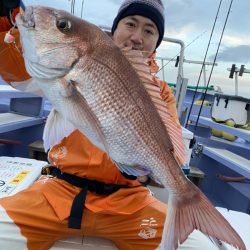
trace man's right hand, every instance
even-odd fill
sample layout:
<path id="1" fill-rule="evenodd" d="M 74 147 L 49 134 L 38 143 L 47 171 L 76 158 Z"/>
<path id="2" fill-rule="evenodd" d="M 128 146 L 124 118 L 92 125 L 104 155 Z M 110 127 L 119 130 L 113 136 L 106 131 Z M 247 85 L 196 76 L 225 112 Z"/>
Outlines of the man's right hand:
<path id="1" fill-rule="evenodd" d="M 0 0 L 0 52 L 1 58 L 0 71 L 0 75 L 4 81 L 8 83 L 13 82 L 21 82 L 29 79 L 30 77 L 25 68 L 24 60 L 22 56 L 19 32 L 17 28 L 12 28 L 15 22 L 15 17 L 21 10 L 19 4 L 23 2 L 17 0 Z M 6 40 L 6 35 L 12 36 L 10 41 Z M 13 37 L 13 42 L 11 41 Z"/>

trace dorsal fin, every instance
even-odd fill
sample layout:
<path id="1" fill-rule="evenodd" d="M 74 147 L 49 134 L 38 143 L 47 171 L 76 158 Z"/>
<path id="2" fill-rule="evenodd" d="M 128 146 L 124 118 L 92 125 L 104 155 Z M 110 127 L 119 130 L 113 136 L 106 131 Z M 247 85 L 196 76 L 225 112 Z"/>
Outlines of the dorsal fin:
<path id="1" fill-rule="evenodd" d="M 173 117 L 168 108 L 166 103 L 163 100 L 161 96 L 161 92 L 160 88 L 156 82 L 154 81 L 153 77 L 150 72 L 150 68 L 147 62 L 147 58 L 143 57 L 143 52 L 138 50 L 133 50 L 129 47 L 124 47 L 126 48 L 121 48 L 122 53 L 124 54 L 131 64 L 136 71 L 142 83 L 147 91 L 159 114 L 164 124 L 169 135 L 174 148 L 174 155 L 180 166 L 186 164 L 186 154 L 184 140 L 183 140 L 181 128 L 174 121 Z"/>

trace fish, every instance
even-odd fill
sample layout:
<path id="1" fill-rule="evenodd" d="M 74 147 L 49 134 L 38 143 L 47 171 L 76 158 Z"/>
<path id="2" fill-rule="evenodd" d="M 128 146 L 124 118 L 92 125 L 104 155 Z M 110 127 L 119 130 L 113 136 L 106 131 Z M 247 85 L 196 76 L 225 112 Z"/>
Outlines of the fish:
<path id="1" fill-rule="evenodd" d="M 150 170 L 155 178 L 161 182 L 169 191 L 169 196 L 167 212 L 160 248 L 166 250 L 177 249 L 178 245 L 183 243 L 195 228 L 206 234 L 224 241 L 241 250 L 246 250 L 244 243 L 237 233 L 223 216 L 218 212 L 207 198 L 183 173 L 180 167 L 181 158 L 183 154 L 182 147 L 183 139 L 176 126 L 166 105 L 161 99 L 159 89 L 154 83 L 144 53 L 129 47 L 121 48 L 115 44 L 109 36 L 98 27 L 65 11 L 55 9 L 44 6 L 28 6 L 24 15 L 19 14 L 16 19 L 17 25 L 20 32 L 23 54 L 27 71 L 32 78 L 32 82 L 38 86 L 53 105 L 54 109 L 49 116 L 44 133 L 44 140 L 49 148 L 53 142 L 49 138 L 60 137 L 60 133 L 67 127 L 67 123 L 71 124 L 68 133 L 75 128 L 84 133 L 92 143 L 107 153 L 111 160 L 119 167 L 135 169 L 140 165 Z"/>

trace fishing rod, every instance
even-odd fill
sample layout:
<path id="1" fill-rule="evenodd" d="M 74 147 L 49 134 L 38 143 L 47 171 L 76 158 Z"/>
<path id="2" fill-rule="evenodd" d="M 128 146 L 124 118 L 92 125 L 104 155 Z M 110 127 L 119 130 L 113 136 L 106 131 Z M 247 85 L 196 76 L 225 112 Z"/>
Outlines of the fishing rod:
<path id="1" fill-rule="evenodd" d="M 205 54 L 202 65 L 198 79 L 196 87 L 194 92 L 193 97 L 191 104 L 186 121 L 185 128 L 187 127 L 188 123 L 190 117 L 194 102 L 198 89 L 198 88 L 200 81 L 204 66 L 205 66 L 205 64 L 208 52 L 211 42 L 214 31 L 218 17 L 220 11 L 221 5 L 223 0 L 220 0 L 220 2 L 217 11 L 216 15 L 211 32 L 209 40 Z M 202 104 L 200 105 L 203 105 L 203 101 Z M 214 63 L 213 66 L 214 68 Z"/>
<path id="2" fill-rule="evenodd" d="M 84 0 L 82 0 L 81 13 L 81 17 L 82 19 L 83 10 Z"/>
<path id="3" fill-rule="evenodd" d="M 214 67 L 214 65 L 216 61 L 220 47 L 221 43 L 224 33 L 227 23 L 228 19 L 231 9 L 233 2 L 233 0 L 231 0 L 231 2 L 227 13 L 226 20 L 225 20 L 223 28 L 220 39 L 217 49 L 214 59 L 214 60 L 211 71 L 209 77 L 207 85 L 203 96 L 202 103 L 200 107 L 198 115 L 195 126 L 194 130 L 195 132 L 198 124 L 198 122 L 201 112 L 203 103 L 204 103 L 205 98 L 210 82 Z"/>
<path id="4" fill-rule="evenodd" d="M 75 0 L 71 0 L 71 14 L 74 14 L 75 6 Z"/>

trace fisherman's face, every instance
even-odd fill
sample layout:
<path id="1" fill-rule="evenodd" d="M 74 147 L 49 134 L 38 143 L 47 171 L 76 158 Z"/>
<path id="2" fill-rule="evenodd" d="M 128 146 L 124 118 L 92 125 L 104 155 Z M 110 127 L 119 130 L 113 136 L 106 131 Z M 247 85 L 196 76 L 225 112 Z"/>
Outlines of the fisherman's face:
<path id="1" fill-rule="evenodd" d="M 124 18 L 120 20 L 115 31 L 113 35 L 114 42 L 119 46 L 130 47 L 131 45 L 133 49 L 137 50 L 146 51 L 148 57 L 154 52 L 159 37 L 159 33 L 157 28 L 153 21 L 148 18 L 142 16 L 136 15 L 132 15 L 134 16 L 129 16 Z"/>

